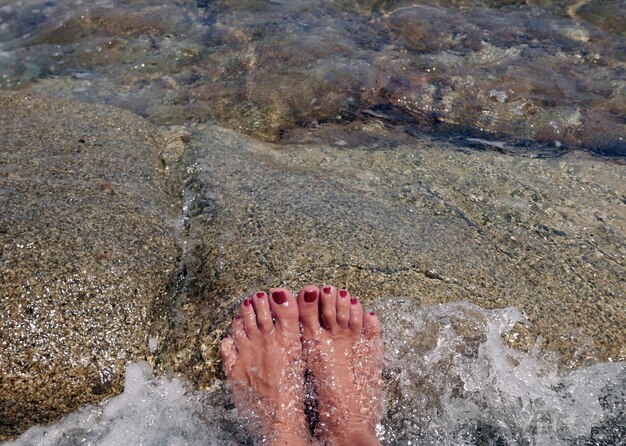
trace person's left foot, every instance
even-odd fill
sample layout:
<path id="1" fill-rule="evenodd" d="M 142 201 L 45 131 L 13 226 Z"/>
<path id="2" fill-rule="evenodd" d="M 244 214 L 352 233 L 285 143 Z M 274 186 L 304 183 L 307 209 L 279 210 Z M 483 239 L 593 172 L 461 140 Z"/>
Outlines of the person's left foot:
<path id="1" fill-rule="evenodd" d="M 329 285 L 319 288 L 310 284 L 299 291 L 298 302 L 303 331 L 303 353 L 308 367 L 311 371 L 318 398 L 318 412 L 319 418 L 316 430 L 317 436 L 327 444 L 338 446 L 380 446 L 376 435 L 376 426 L 384 410 L 382 371 L 383 359 L 380 321 L 374 312 L 364 312 L 359 299 L 344 289 L 339 290 Z"/>
<path id="2" fill-rule="evenodd" d="M 298 306 L 292 293 L 284 288 L 272 289 L 269 296 L 262 291 L 243 301 L 240 312 L 232 324 L 232 337 L 226 337 L 220 345 L 224 370 L 233 393 L 233 400 L 240 414 L 247 419 L 249 429 L 252 435 L 262 434 L 262 444 L 277 445 L 307 445 L 309 435 L 304 410 L 304 367 L 299 332 L 299 317 Z"/>

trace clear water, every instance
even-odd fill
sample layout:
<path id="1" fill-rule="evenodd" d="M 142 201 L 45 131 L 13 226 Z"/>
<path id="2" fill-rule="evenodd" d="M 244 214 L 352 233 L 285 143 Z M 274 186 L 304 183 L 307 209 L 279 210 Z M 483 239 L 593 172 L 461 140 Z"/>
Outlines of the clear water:
<path id="1" fill-rule="evenodd" d="M 626 443 L 626 365 L 622 363 L 603 363 L 567 372 L 557 372 L 553 358 L 541 356 L 538 349 L 525 353 L 509 348 L 502 338 L 516 323 L 525 321 L 515 308 L 487 311 L 465 302 L 443 305 L 415 306 L 408 299 L 389 299 L 378 311 L 385 322 L 386 365 L 384 375 L 387 388 L 388 410 L 378 429 L 380 439 L 387 445 L 616 445 Z M 219 381 L 208 391 L 192 391 L 178 378 L 154 377 L 147 362 L 128 366 L 124 393 L 96 406 L 88 406 L 50 426 L 32 428 L 7 446 L 116 445 L 238 445 L 249 442 L 228 397 L 228 392 Z"/>
<path id="2" fill-rule="evenodd" d="M 90 102 L 107 103 L 136 112 L 159 126 L 214 121 L 262 139 L 283 142 L 304 141 L 375 149 L 380 140 L 356 131 L 362 125 L 381 129 L 381 138 L 392 134 L 405 143 L 417 134 L 425 132 L 500 151 L 521 147 L 548 156 L 576 148 L 612 155 L 625 155 L 626 115 L 626 40 L 623 1 L 507 1 L 439 0 L 415 2 L 389 1 L 247 1 L 0 0 L 0 88 L 25 90 Z M 542 351 L 540 338 L 528 353 L 507 347 L 507 332 L 524 317 L 513 308 L 489 311 L 464 303 L 420 307 L 396 297 L 376 308 L 385 322 L 388 411 L 378 431 L 386 445 L 626 445 L 626 364 L 601 362 L 574 370 L 558 370 L 557 359 Z M 221 382 L 206 391 L 193 391 L 178 377 L 154 377 L 148 364 L 133 364 L 128 367 L 124 393 L 97 406 L 87 406 L 51 426 L 36 426 L 8 445 L 229 445 L 249 443 Z"/>
<path id="3" fill-rule="evenodd" d="M 302 139 L 302 129 L 323 140 L 327 130 L 339 126 L 348 133 L 351 125 L 365 122 L 393 128 L 409 136 L 418 132 L 497 139 L 532 148 L 580 147 L 609 154 L 625 154 L 626 102 L 624 94 L 626 41 L 623 21 L 626 6 L 620 1 L 532 1 L 424 0 L 419 2 L 374 0 L 350 2 L 338 0 L 289 1 L 210 1 L 116 0 L 4 1 L 0 1 L 0 87 L 35 91 L 87 101 L 104 102 L 130 109 L 161 125 L 215 119 L 231 127 L 271 141 Z"/>

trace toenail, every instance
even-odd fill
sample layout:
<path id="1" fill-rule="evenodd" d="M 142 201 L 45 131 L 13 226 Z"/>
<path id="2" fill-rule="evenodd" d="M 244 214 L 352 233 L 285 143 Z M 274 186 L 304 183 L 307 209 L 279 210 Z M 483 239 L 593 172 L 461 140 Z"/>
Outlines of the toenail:
<path id="1" fill-rule="evenodd" d="M 375 311 L 370 311 L 370 313 L 368 313 L 372 316 L 375 316 L 376 315 Z"/>
<path id="2" fill-rule="evenodd" d="M 251 302 L 251 300 L 249 299 L 244 299 L 243 303 L 246 307 L 250 306 Z"/>
<path id="3" fill-rule="evenodd" d="M 237 320 L 241 320 L 242 318 L 242 316 L 240 315 L 238 315 L 234 318 Z"/>
<path id="4" fill-rule="evenodd" d="M 351 304 L 356 305 L 358 301 L 357 300 L 356 298 L 351 298 L 350 300 Z"/>
<path id="5" fill-rule="evenodd" d="M 304 298 L 305 302 L 310 303 L 315 301 L 317 297 L 317 291 L 313 290 L 308 290 L 304 292 Z"/>
<path id="6" fill-rule="evenodd" d="M 332 289 L 332 287 L 331 286 L 327 286 L 323 288 L 324 293 L 328 294 L 331 293 Z"/>
<path id="7" fill-rule="evenodd" d="M 271 294 L 273 299 L 275 303 L 280 305 L 286 302 L 287 298 L 287 297 L 284 291 L 278 290 L 277 291 L 273 291 Z"/>
<path id="8" fill-rule="evenodd" d="M 345 298 L 347 295 L 347 291 L 344 289 L 340 290 L 339 293 L 340 297 Z"/>
<path id="9" fill-rule="evenodd" d="M 262 292 L 257 292 L 256 295 L 257 298 L 262 299 L 264 297 L 264 293 Z"/>

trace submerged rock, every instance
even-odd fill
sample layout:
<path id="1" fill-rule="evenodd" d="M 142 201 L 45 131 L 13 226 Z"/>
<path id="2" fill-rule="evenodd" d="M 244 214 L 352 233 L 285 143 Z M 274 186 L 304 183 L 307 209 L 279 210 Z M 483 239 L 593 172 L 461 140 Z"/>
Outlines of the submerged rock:
<path id="1" fill-rule="evenodd" d="M 45 423 L 78 408 L 81 404 L 98 401 L 121 391 L 126 363 L 147 357 L 148 330 L 175 271 L 178 254 L 173 225 L 179 206 L 160 159 L 160 144 L 154 128 L 140 117 L 108 107 L 92 106 L 16 93 L 0 93 L 0 328 L 0 440 L 21 431 L 35 423 Z"/>
<path id="2" fill-rule="evenodd" d="M 171 329 L 160 353 L 161 360 L 202 384 L 210 383 L 220 370 L 215 347 L 232 320 L 243 297 L 254 291 L 280 285 L 295 289 L 308 283 L 329 283 L 347 287 L 368 306 L 379 307 L 390 296 L 405 296 L 413 305 L 467 300 L 484 308 L 517 307 L 528 319 L 508 341 L 517 348 L 529 350 L 535 345 L 560 353 L 563 365 L 576 366 L 600 360 L 626 360 L 623 305 L 626 220 L 624 209 L 624 166 L 577 152 L 557 158 L 539 159 L 490 151 L 471 150 L 427 138 L 412 146 L 340 149 L 317 145 L 270 145 L 218 127 L 192 130 L 192 148 L 188 153 L 185 191 L 187 205 L 183 228 L 185 281 L 173 305 Z"/>
<path id="3" fill-rule="evenodd" d="M 624 114 L 624 50 L 626 43 L 622 28 L 591 18 L 605 10 L 619 18 L 626 10 L 619 2 L 607 8 L 593 7 L 585 2 L 559 2 L 560 8 L 541 8 L 555 2 L 533 2 L 533 7 L 514 1 L 362 1 L 269 2 L 186 1 L 164 4 L 159 0 L 89 3 L 70 0 L 34 6 L 32 0 L 0 9 L 0 19 L 9 24 L 0 31 L 0 61 L 4 67 L 0 88 L 31 88 L 39 92 L 114 105 L 131 110 L 159 124 L 181 124 L 189 120 L 202 121 L 218 118 L 222 124 L 274 142 L 295 128 L 378 120 L 401 131 L 425 130 L 442 134 L 457 133 L 502 139 L 519 144 L 536 143 L 583 148 L 610 154 L 626 154 Z"/>
<path id="4" fill-rule="evenodd" d="M 199 385 L 210 384 L 219 373 L 216 346 L 243 296 L 259 288 L 329 282 L 350 288 L 368 304 L 381 309 L 388 296 L 405 296 L 409 305 L 467 300 L 486 308 L 515 306 L 528 317 L 506 336 L 507 344 L 530 352 L 535 344 L 560 353 L 562 362 L 571 366 L 626 358 L 624 300 L 625 214 L 624 166 L 577 152 L 561 153 L 573 147 L 624 154 L 623 28 L 597 19 L 599 8 L 565 0 L 557 15 L 513 1 L 442 0 L 425 3 L 367 0 L 358 2 L 176 1 L 25 1 L 0 7 L 0 86 L 123 107 L 164 126 L 161 133 L 136 116 L 111 109 L 14 94 L 0 95 L 0 243 L 1 281 L 0 430 L 5 436 L 121 390 L 123 364 L 152 352 L 161 369 L 183 371 Z M 161 302 L 178 262 L 172 224 L 179 207 L 163 170 L 169 169 L 184 178 L 183 260 L 173 298 Z M 265 143 L 203 122 L 216 118 L 224 125 L 282 145 Z M 481 342 L 471 324 L 458 327 L 475 348 Z M 458 134 L 459 146 L 422 136 Z M 554 158 L 532 159 L 521 146 L 531 141 L 534 155 Z M 424 336 L 422 351 L 434 348 L 435 337 Z"/>

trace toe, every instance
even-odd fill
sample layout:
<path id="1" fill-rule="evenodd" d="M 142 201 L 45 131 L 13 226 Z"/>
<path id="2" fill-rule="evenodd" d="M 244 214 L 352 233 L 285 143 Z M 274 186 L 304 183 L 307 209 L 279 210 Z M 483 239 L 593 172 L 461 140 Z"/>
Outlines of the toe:
<path id="1" fill-rule="evenodd" d="M 237 352 L 233 338 L 228 336 L 221 341 L 220 348 L 223 369 L 225 374 L 229 377 L 231 373 L 237 359 Z"/>
<path id="2" fill-rule="evenodd" d="M 240 309 L 240 313 L 243 319 L 243 325 L 248 337 L 251 338 L 259 335 L 259 329 L 257 325 L 257 319 L 255 311 L 252 302 L 252 298 L 246 298 L 242 303 Z"/>
<path id="3" fill-rule="evenodd" d="M 349 307 L 350 316 L 349 327 L 353 337 L 357 339 L 360 338 L 364 319 L 362 306 L 359 299 L 355 296 L 350 296 L 350 309 Z"/>
<path id="4" fill-rule="evenodd" d="M 246 344 L 247 344 L 249 340 L 246 333 L 244 326 L 243 318 L 241 315 L 237 315 L 233 321 L 232 326 L 232 331 L 235 344 L 236 348 L 239 350 Z"/>
<path id="5" fill-rule="evenodd" d="M 332 332 L 336 331 L 339 326 L 337 323 L 337 288 L 331 285 L 324 285 L 320 294 L 320 310 L 322 314 L 322 323 L 325 329 L 329 330 Z"/>
<path id="6" fill-rule="evenodd" d="M 269 304 L 267 296 L 263 291 L 259 291 L 251 298 L 256 314 L 257 325 L 262 333 L 270 333 L 274 327 L 273 323 Z"/>
<path id="7" fill-rule="evenodd" d="M 363 318 L 364 329 L 363 330 L 364 337 L 369 340 L 376 340 L 380 339 L 381 335 L 381 326 L 380 321 L 378 317 L 374 311 L 367 312 Z"/>
<path id="8" fill-rule="evenodd" d="M 275 326 L 283 335 L 294 336 L 299 336 L 299 313 L 296 300 L 291 291 L 284 288 L 275 288 L 270 291 L 270 308 L 275 317 Z"/>
<path id="9" fill-rule="evenodd" d="M 336 314 L 337 322 L 340 327 L 345 329 L 349 327 L 350 317 L 350 301 L 351 297 L 347 290 L 343 289 L 338 290 L 338 295 L 336 303 Z"/>
<path id="10" fill-rule="evenodd" d="M 322 321 L 324 328 L 332 332 L 336 331 L 338 327 L 336 309 L 337 291 L 335 287 L 326 284 L 321 290 L 320 301 Z"/>
<path id="11" fill-rule="evenodd" d="M 319 314 L 319 297 L 320 291 L 315 285 L 307 285 L 299 291 L 297 300 L 299 311 L 299 317 L 303 327 L 303 334 L 305 339 L 309 339 L 315 336 L 320 331 Z"/>

